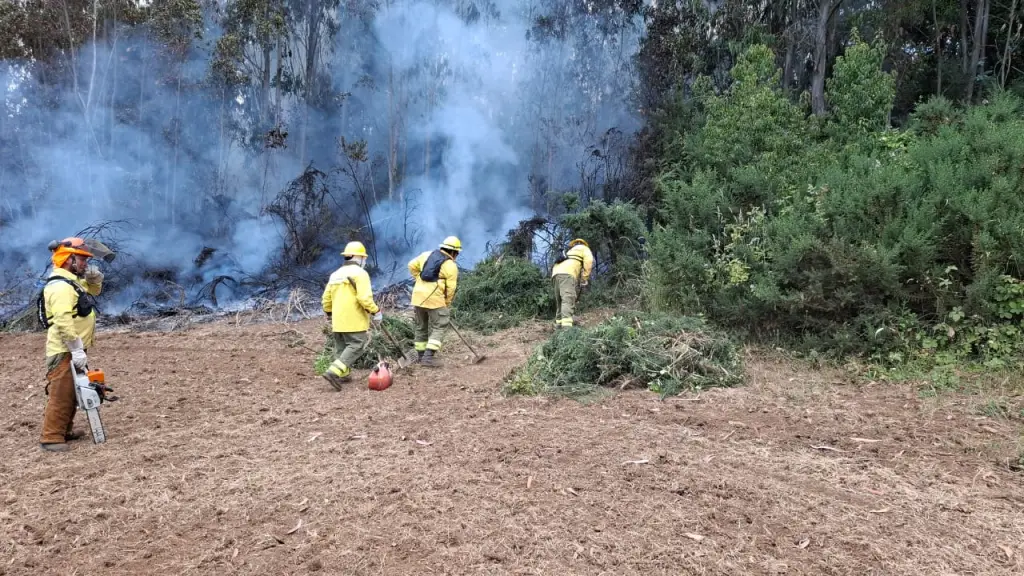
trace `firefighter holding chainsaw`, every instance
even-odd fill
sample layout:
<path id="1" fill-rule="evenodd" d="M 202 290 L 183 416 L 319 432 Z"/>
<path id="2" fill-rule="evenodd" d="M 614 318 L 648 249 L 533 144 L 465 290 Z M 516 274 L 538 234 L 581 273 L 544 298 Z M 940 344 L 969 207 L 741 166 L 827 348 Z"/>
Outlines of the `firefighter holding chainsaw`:
<path id="1" fill-rule="evenodd" d="M 322 296 L 322 307 L 331 323 L 336 358 L 322 375 L 331 386 L 340 391 L 343 383 L 351 380 L 351 367 L 363 354 L 369 342 L 368 332 L 370 325 L 379 326 L 383 318 L 379 307 L 374 300 L 370 277 L 365 268 L 367 253 L 363 244 L 357 241 L 348 242 L 342 254 L 345 263 L 330 276 Z"/>
<path id="2" fill-rule="evenodd" d="M 556 303 L 556 314 L 555 319 L 556 329 L 573 327 L 574 323 L 573 314 L 580 290 L 588 285 L 593 266 L 594 258 L 588 244 L 585 240 L 577 238 L 570 242 L 562 260 L 555 264 L 552 270 L 552 283 L 554 288 Z"/>
<path id="3" fill-rule="evenodd" d="M 444 333 L 449 324 L 450 308 L 457 289 L 458 269 L 455 260 L 458 256 L 462 247 L 461 241 L 455 236 L 449 236 L 442 242 L 437 250 L 423 252 L 408 263 L 408 269 L 415 281 L 411 302 L 414 308 L 415 326 L 414 346 L 420 363 L 426 366 L 435 366 L 434 358 L 436 353 L 440 351 Z"/>
<path id="4" fill-rule="evenodd" d="M 82 437 L 82 433 L 75 433 L 72 429 L 77 403 L 72 365 L 80 372 L 85 372 L 87 364 L 87 352 L 94 340 L 96 317 L 94 296 L 99 295 L 102 289 L 103 275 L 97 267 L 88 263 L 95 254 L 102 257 L 113 254 L 100 243 L 74 237 L 50 244 L 53 269 L 42 290 L 38 303 L 39 318 L 47 328 L 46 350 L 47 382 L 46 388 L 47 400 L 44 412 L 40 442 L 42 449 L 55 452 L 69 451 L 67 442 Z"/>

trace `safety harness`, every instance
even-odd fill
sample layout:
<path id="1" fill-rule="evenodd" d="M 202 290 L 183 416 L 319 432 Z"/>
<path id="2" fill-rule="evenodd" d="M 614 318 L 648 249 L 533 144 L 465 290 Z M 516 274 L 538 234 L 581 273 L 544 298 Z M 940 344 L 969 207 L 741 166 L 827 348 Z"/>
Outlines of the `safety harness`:
<path id="1" fill-rule="evenodd" d="M 48 329 L 52 324 L 46 311 L 44 293 L 46 287 L 53 281 L 62 281 L 72 286 L 78 296 L 76 304 L 72 311 L 72 317 L 76 318 L 85 317 L 92 313 L 95 308 L 95 299 L 77 282 L 62 276 L 55 275 L 47 279 L 37 298 L 37 318 L 40 324 L 44 329 Z"/>

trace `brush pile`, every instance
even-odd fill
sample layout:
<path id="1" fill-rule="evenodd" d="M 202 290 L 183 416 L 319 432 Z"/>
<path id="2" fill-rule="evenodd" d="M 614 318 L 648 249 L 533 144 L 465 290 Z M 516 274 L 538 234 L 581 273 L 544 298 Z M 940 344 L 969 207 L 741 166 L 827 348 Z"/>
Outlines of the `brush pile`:
<path id="1" fill-rule="evenodd" d="M 408 320 L 400 316 L 384 315 L 383 325 L 403 349 L 398 351 L 382 330 L 370 330 L 370 340 L 367 350 L 355 363 L 354 369 L 370 369 L 377 365 L 378 358 L 387 359 L 397 359 L 406 351 L 413 347 L 414 333 L 414 325 Z M 315 374 L 321 375 L 335 358 L 335 348 L 329 324 L 322 329 L 326 339 L 323 348 L 316 358 L 314 364 Z"/>
<path id="2" fill-rule="evenodd" d="M 642 313 L 630 313 L 615 316 L 591 328 L 575 328 L 558 332 L 534 352 L 524 366 L 516 370 L 506 379 L 504 389 L 507 394 L 534 394 L 543 393 L 575 397 L 588 396 L 605 387 L 615 387 L 620 389 L 644 387 L 665 396 L 677 394 L 683 390 L 736 385 L 742 381 L 742 367 L 739 352 L 730 340 L 710 329 L 702 320 L 695 318 Z"/>
<path id="3" fill-rule="evenodd" d="M 486 334 L 516 326 L 524 321 L 540 317 L 552 317 L 554 309 L 554 297 L 550 281 L 537 266 L 528 260 L 514 256 L 505 255 L 484 259 L 471 272 L 460 274 L 457 295 L 453 303 L 454 320 L 457 324 Z"/>

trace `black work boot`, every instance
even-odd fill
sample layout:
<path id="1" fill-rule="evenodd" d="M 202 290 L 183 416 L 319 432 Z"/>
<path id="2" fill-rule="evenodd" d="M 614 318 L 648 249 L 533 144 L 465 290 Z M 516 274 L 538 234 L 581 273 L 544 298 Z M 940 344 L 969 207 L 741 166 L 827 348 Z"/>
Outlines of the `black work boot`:
<path id="1" fill-rule="evenodd" d="M 417 351 L 417 358 L 416 362 L 418 363 L 422 363 L 425 353 L 425 351 Z"/>
<path id="2" fill-rule="evenodd" d="M 434 361 L 434 350 L 427 350 L 419 362 L 425 366 L 434 367 L 438 365 Z"/>

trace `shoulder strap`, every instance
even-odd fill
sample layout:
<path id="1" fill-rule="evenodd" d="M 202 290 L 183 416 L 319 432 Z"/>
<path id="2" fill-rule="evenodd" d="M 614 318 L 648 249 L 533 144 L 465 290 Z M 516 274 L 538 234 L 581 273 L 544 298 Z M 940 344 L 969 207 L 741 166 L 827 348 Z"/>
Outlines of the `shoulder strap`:
<path id="1" fill-rule="evenodd" d="M 51 283 L 55 281 L 61 281 L 71 285 L 79 296 L 85 293 L 84 289 L 76 282 L 62 276 L 55 275 L 48 277 L 39 292 L 36 303 L 37 311 L 37 319 L 43 328 L 48 329 L 52 323 L 48 320 L 45 305 L 45 288 Z"/>

